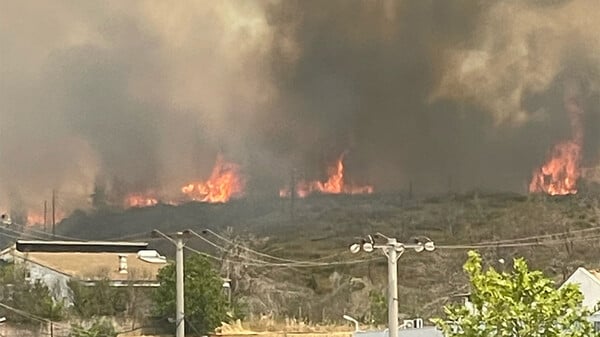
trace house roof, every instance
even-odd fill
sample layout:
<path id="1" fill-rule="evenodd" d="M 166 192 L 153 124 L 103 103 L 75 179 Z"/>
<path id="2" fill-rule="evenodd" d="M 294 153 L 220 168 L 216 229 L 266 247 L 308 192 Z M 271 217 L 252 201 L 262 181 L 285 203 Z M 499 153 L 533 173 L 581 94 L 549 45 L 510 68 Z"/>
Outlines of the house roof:
<path id="1" fill-rule="evenodd" d="M 141 281 L 152 282 L 156 282 L 158 271 L 167 264 L 155 259 L 151 262 L 145 261 L 139 257 L 138 253 L 91 252 L 20 252 L 13 245 L 12 249 L 2 251 L 3 255 L 10 254 L 13 258 L 18 259 L 44 267 L 61 274 L 83 281 L 95 281 L 106 279 L 113 281 L 119 281 L 136 282 Z M 121 257 L 126 257 L 127 273 L 123 273 L 119 272 L 119 268 Z"/>
<path id="2" fill-rule="evenodd" d="M 600 284 L 600 270 L 587 270 L 587 269 L 585 270 L 589 272 L 589 274 L 591 274 Z"/>
<path id="3" fill-rule="evenodd" d="M 574 278 L 579 274 L 580 274 L 584 275 L 590 279 L 595 283 L 600 286 L 600 270 L 589 270 L 583 267 L 579 267 L 561 286 L 561 287 L 565 285 L 566 284 L 572 283 Z"/>
<path id="4" fill-rule="evenodd" d="M 593 310 L 600 300 L 600 272 L 592 270 L 592 271 L 586 269 L 582 267 L 580 267 L 559 287 L 562 288 L 569 284 L 577 284 L 583 296 L 583 306 Z"/>
<path id="5" fill-rule="evenodd" d="M 104 241 L 50 241 L 28 240 L 18 240 L 16 243 L 16 249 L 21 252 L 109 252 L 134 253 L 147 248 L 148 243 L 142 242 L 126 242 Z"/>

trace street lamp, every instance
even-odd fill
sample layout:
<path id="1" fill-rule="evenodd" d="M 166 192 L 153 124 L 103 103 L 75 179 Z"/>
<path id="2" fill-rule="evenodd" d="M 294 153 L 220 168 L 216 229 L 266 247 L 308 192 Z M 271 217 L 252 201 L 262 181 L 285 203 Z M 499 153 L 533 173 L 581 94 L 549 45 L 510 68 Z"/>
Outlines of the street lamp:
<path id="1" fill-rule="evenodd" d="M 355 332 L 359 332 L 360 330 L 359 326 L 359 322 L 355 319 L 352 317 L 348 315 L 344 314 L 342 317 L 346 320 L 350 321 L 350 322 L 354 323 L 355 327 Z"/>
<path id="2" fill-rule="evenodd" d="M 414 243 L 408 244 L 398 242 L 396 238 L 391 238 L 377 232 L 376 238 L 382 237 L 386 239 L 386 243 L 382 244 L 375 243 L 373 236 L 369 235 L 366 239 L 361 240 L 360 243 L 355 243 L 350 246 L 350 251 L 355 254 L 362 250 L 368 253 L 372 252 L 376 249 L 380 249 L 387 258 L 388 262 L 388 325 L 390 337 L 398 337 L 398 285 L 397 276 L 398 270 L 397 265 L 397 261 L 406 249 L 413 249 L 417 252 L 422 252 L 424 251 L 431 252 L 435 250 L 435 245 L 433 241 L 426 237 L 421 237 L 415 238 Z"/>

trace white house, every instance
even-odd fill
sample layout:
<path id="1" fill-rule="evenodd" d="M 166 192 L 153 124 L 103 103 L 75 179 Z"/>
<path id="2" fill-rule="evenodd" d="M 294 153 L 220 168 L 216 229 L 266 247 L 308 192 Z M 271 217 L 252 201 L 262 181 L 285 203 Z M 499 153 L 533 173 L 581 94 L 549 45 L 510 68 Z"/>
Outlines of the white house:
<path id="1" fill-rule="evenodd" d="M 580 266 L 561 286 L 561 288 L 568 284 L 578 284 L 584 297 L 582 305 L 591 311 L 595 310 L 597 304 L 600 303 L 600 272 L 592 270 L 588 270 Z M 589 318 L 594 324 L 596 331 L 600 331 L 600 312 L 597 312 Z"/>
<path id="2" fill-rule="evenodd" d="M 166 258 L 159 255 L 157 251 L 147 249 L 147 243 L 139 242 L 67 241 L 34 241 L 18 240 L 14 245 L 0 252 L 0 262 L 24 264 L 27 271 L 27 277 L 29 281 L 42 280 L 54 293 L 56 298 L 60 298 L 70 302 L 70 290 L 68 286 L 68 280 L 75 280 L 91 286 L 101 280 L 108 280 L 111 286 L 158 287 L 157 275 L 160 268 L 166 266 Z"/>
<path id="3" fill-rule="evenodd" d="M 593 310 L 598 303 L 600 303 L 600 274 L 596 271 L 590 271 L 583 267 L 579 267 L 563 284 L 561 288 L 568 284 L 578 284 L 582 293 L 584 297 L 583 301 L 583 305 L 589 309 L 589 310 Z"/>

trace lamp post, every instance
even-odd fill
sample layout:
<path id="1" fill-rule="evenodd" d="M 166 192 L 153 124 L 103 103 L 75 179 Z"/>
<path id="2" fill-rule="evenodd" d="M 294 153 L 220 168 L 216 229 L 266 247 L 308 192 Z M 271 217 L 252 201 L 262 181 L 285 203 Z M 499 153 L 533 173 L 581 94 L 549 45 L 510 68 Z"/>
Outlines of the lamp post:
<path id="1" fill-rule="evenodd" d="M 360 330 L 359 326 L 359 322 L 355 319 L 352 317 L 348 315 L 344 314 L 342 317 L 346 320 L 350 321 L 350 322 L 354 323 L 355 327 L 354 333 L 355 332 L 359 332 Z"/>
<path id="2" fill-rule="evenodd" d="M 396 238 L 390 238 L 380 233 L 376 233 L 375 238 L 383 237 L 387 242 L 383 244 L 376 244 L 372 235 L 368 235 L 367 239 L 363 239 L 360 243 L 355 243 L 350 246 L 351 253 L 358 253 L 362 250 L 368 253 L 372 252 L 376 249 L 380 249 L 387 258 L 388 262 L 388 328 L 390 337 L 398 337 L 398 285 L 397 276 L 398 270 L 397 265 L 397 261 L 407 249 L 414 249 L 416 252 L 431 251 L 435 250 L 434 242 L 427 237 L 423 237 L 415 239 L 415 243 L 407 244 L 398 242 Z"/>

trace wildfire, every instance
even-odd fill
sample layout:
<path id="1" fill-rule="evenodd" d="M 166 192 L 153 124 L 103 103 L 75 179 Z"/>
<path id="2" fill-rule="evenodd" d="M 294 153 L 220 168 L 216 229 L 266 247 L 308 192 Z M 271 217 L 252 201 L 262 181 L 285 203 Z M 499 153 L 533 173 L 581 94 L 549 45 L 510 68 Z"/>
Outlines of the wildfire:
<path id="1" fill-rule="evenodd" d="M 583 140 L 583 130 L 581 117 L 583 110 L 571 91 L 565 101 L 565 107 L 569 115 L 571 123 L 571 129 L 573 134 L 572 139 L 562 142 L 554 146 L 549 159 L 542 167 L 533 172 L 533 177 L 529 186 L 530 193 L 538 193 L 543 192 L 552 195 L 565 195 L 577 193 L 577 181 L 581 175 L 581 152 Z"/>
<path id="2" fill-rule="evenodd" d="M 564 195 L 577 193 L 577 188 L 576 184 L 581 172 L 580 167 L 580 159 L 581 145 L 573 141 L 566 141 L 555 146 L 550 159 L 547 163 L 534 173 L 533 178 L 530 184 L 530 192 L 544 192 L 551 195 Z"/>
<path id="3" fill-rule="evenodd" d="M 301 181 L 296 184 L 295 188 L 295 192 L 298 197 L 303 198 L 315 192 L 326 194 L 370 194 L 374 191 L 373 187 L 369 185 L 361 186 L 346 184 L 344 180 L 344 167 L 343 162 L 345 154 L 342 154 L 338 159 L 335 164 L 328 169 L 328 180 L 324 182 L 318 181 Z M 291 192 L 287 187 L 280 190 L 280 197 L 285 197 L 290 196 Z"/>
<path id="4" fill-rule="evenodd" d="M 125 198 L 125 203 L 126 207 L 147 207 L 154 206 L 158 204 L 158 199 L 154 197 L 142 194 L 143 193 L 132 193 Z"/>
<path id="5" fill-rule="evenodd" d="M 27 224 L 31 225 L 40 224 L 44 224 L 45 222 L 45 220 L 43 214 L 29 213 L 27 215 Z M 47 218 L 46 221 L 48 220 Z"/>
<path id="6" fill-rule="evenodd" d="M 182 187 L 180 191 L 192 200 L 213 203 L 223 203 L 227 202 L 232 198 L 242 196 L 245 183 L 239 172 L 239 166 L 233 163 L 227 162 L 219 155 L 208 180 L 200 182 L 192 182 Z"/>
<path id="7" fill-rule="evenodd" d="M 26 219 L 26 225 L 35 225 L 52 224 L 52 215 L 50 211 L 47 212 L 46 219 L 44 216 L 43 212 L 36 212 L 28 211 Z M 55 222 L 57 223 L 64 219 L 66 215 L 63 211 L 58 210 L 55 214 Z"/>

